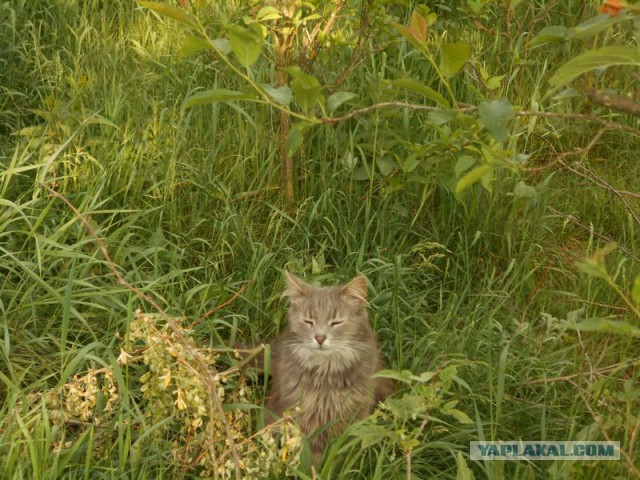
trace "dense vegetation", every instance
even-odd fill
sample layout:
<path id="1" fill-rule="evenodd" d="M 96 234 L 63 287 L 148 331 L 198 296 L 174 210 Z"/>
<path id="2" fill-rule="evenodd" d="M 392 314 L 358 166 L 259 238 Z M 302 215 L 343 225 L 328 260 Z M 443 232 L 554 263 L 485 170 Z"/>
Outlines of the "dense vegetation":
<path id="1" fill-rule="evenodd" d="M 205 50 L 183 24 L 128 0 L 82 1 L 15 0 L 0 3 L 0 350 L 0 476 L 8 478 L 189 478 L 205 474 L 235 477 L 237 465 L 224 472 L 208 470 L 203 452 L 212 447 L 196 416 L 188 418 L 193 438 L 181 426 L 199 394 L 210 395 L 181 356 L 198 349 L 202 368 L 227 369 L 225 412 L 245 430 L 225 434 L 234 438 L 263 426 L 259 406 L 265 397 L 264 380 L 236 365 L 230 346 L 273 338 L 283 325 L 283 268 L 323 283 L 338 283 L 362 272 L 369 279 L 371 318 L 398 389 L 388 405 L 337 441 L 319 473 L 313 472 L 305 455 L 299 465 L 283 450 L 269 460 L 309 478 L 640 478 L 639 299 L 640 228 L 638 119 L 589 102 L 583 94 L 591 86 L 637 97 L 637 81 L 628 67 L 592 72 L 551 90 L 548 80 L 560 66 L 586 50 L 611 44 L 637 46 L 637 31 L 612 20 L 581 41 L 531 41 L 545 26 L 575 26 L 597 15 L 595 1 L 345 2 L 314 57 L 290 57 L 319 81 L 308 104 L 300 105 L 300 88 L 263 102 L 192 96 L 205 89 L 246 94 L 249 81 L 283 87 L 274 68 L 269 29 L 280 19 L 264 20 L 262 56 L 245 69 L 225 43 Z M 620 462 L 469 462 L 469 442 L 477 439 L 620 440 L 623 452 Z M 252 2 L 181 1 L 212 39 L 261 33 L 246 26 L 263 5 Z M 309 28 L 325 24 L 338 3 L 310 2 L 304 9 Z M 161 350 L 144 365 L 127 362 L 127 355 L 150 355 L 155 341 Z M 292 159 L 293 198 L 287 190 L 284 156 Z M 347 91 L 326 108 L 313 94 L 329 95 Z M 183 108 L 186 98 L 199 99 L 206 105 Z M 278 109 L 285 104 L 295 116 L 284 119 Z M 183 380 L 187 397 L 172 388 Z M 244 29 L 225 28 L 220 17 Z M 387 108 L 366 108 L 382 102 L 394 102 Z M 301 84 L 310 79 L 290 70 Z"/>

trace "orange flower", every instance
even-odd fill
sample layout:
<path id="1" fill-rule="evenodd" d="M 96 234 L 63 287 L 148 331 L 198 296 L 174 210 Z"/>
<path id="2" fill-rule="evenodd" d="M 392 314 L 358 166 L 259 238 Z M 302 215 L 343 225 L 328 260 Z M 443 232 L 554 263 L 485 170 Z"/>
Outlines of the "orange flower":
<path id="1" fill-rule="evenodd" d="M 609 15 L 613 17 L 618 15 L 623 7 L 621 0 L 606 0 L 606 2 L 598 8 L 598 11 Z"/>

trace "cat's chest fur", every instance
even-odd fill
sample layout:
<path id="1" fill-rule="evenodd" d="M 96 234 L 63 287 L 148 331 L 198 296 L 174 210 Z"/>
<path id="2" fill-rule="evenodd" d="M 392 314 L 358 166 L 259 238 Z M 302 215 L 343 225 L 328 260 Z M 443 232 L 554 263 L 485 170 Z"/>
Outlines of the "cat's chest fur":
<path id="1" fill-rule="evenodd" d="M 289 296 L 291 303 L 287 318 L 287 329 L 273 342 L 272 357 L 272 383 L 267 408 L 278 417 L 288 410 L 299 424 L 303 432 L 310 435 L 326 425 L 327 429 L 312 442 L 312 449 L 316 455 L 325 447 L 331 434 L 340 432 L 352 421 L 366 416 L 375 406 L 377 382 L 371 376 L 381 368 L 376 337 L 369 323 L 366 306 L 366 279 L 358 277 L 343 287 L 317 287 L 306 283 L 292 274 L 288 274 L 288 286 L 285 295 Z"/>
<path id="2" fill-rule="evenodd" d="M 309 434 L 326 424 L 331 423 L 340 430 L 348 421 L 366 416 L 373 406 L 375 384 L 371 376 L 375 373 L 378 362 L 377 351 L 374 344 L 367 349 L 368 355 L 354 353 L 344 356 L 345 352 L 322 354 L 296 352 L 296 347 L 286 343 L 286 333 L 281 340 L 274 345 L 273 384 L 270 405 L 275 413 L 279 415 L 285 410 L 298 407 L 299 411 L 293 414 L 304 431 Z"/>
<path id="3" fill-rule="evenodd" d="M 339 349 L 329 352 L 310 352 L 307 347 L 293 344 L 289 339 L 289 335 L 285 333 L 274 345 L 274 376 L 281 396 L 290 406 L 308 397 L 339 406 L 350 397 L 356 397 L 363 402 L 366 391 L 370 391 L 373 384 L 371 377 L 377 369 L 378 355 L 375 342 L 364 343 L 359 347 L 359 351 Z"/>

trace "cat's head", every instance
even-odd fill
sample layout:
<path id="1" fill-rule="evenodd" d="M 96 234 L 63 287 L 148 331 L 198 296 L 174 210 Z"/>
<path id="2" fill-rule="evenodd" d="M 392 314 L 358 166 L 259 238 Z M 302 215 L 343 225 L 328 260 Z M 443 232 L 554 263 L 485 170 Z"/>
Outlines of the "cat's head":
<path id="1" fill-rule="evenodd" d="M 334 354 L 341 350 L 356 350 L 363 347 L 362 343 L 367 342 L 372 334 L 368 321 L 366 305 L 367 282 L 365 276 L 358 276 L 343 286 L 320 287 L 309 284 L 290 272 L 285 271 L 287 285 L 284 295 L 290 298 L 290 307 L 288 315 L 289 330 L 293 333 L 301 348 L 320 354 Z"/>

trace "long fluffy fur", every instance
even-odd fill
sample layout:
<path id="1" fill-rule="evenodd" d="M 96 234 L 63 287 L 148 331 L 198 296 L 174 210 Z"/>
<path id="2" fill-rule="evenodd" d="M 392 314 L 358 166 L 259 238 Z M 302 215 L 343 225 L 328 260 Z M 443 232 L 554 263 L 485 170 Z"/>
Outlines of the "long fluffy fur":
<path id="1" fill-rule="evenodd" d="M 366 279 L 358 277 L 343 287 L 316 287 L 287 272 L 288 285 L 285 293 L 291 300 L 286 329 L 274 342 L 272 350 L 272 369 L 273 379 L 267 408 L 278 417 L 286 410 L 294 411 L 295 407 L 300 407 L 294 417 L 305 434 L 310 435 L 328 425 L 310 444 L 316 457 L 322 453 L 332 435 L 341 432 L 351 421 L 365 417 L 392 389 L 388 382 L 372 379 L 372 375 L 382 368 L 376 337 L 369 323 L 366 307 Z M 321 345 L 316 341 L 316 334 L 327 338 Z"/>

